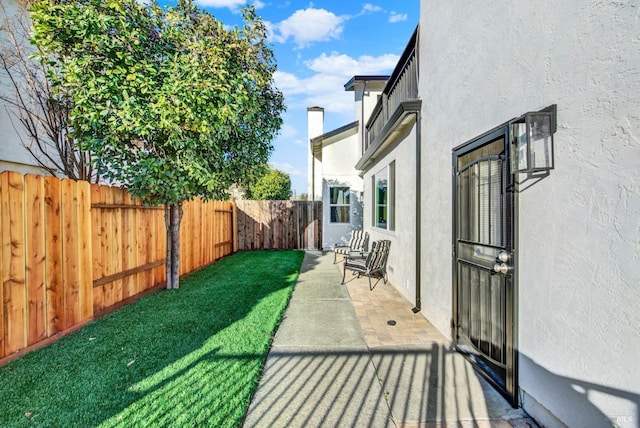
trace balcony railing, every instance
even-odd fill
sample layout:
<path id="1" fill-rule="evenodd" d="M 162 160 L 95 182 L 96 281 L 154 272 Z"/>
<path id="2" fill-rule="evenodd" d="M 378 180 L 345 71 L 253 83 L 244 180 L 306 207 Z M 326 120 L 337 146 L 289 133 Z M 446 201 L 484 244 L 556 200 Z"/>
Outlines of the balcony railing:
<path id="1" fill-rule="evenodd" d="M 418 63 L 416 55 L 417 43 L 417 36 L 418 28 L 416 28 L 412 37 L 378 100 L 377 104 L 374 109 L 365 127 L 365 138 L 363 152 L 366 150 L 380 133 L 386 123 L 396 110 L 403 102 L 418 99 Z"/>

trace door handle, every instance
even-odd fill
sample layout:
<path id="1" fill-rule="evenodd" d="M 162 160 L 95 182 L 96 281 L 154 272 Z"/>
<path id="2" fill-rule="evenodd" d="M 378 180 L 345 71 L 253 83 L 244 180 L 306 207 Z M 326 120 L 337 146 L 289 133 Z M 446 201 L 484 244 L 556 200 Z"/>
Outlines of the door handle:
<path id="1" fill-rule="evenodd" d="M 509 273 L 509 272 L 512 268 L 507 265 L 506 263 L 495 263 L 493 267 L 494 272 L 503 274 L 505 275 Z"/>
<path id="2" fill-rule="evenodd" d="M 512 269 L 508 264 L 511 258 L 511 254 L 509 252 L 502 250 L 496 258 L 496 262 L 493 267 L 494 273 L 500 273 L 504 275 L 508 274 Z"/>
<path id="3" fill-rule="evenodd" d="M 510 261 L 511 257 L 510 253 L 506 251 L 501 251 L 497 257 L 496 258 L 496 262 L 507 263 Z"/>

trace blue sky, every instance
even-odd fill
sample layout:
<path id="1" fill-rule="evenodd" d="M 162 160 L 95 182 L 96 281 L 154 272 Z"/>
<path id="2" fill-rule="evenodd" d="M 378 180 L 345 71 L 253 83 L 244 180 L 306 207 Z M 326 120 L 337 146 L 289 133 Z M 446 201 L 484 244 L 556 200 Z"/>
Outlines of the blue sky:
<path id="1" fill-rule="evenodd" d="M 283 115 L 284 123 L 280 134 L 274 142 L 274 151 L 269 162 L 275 167 L 290 174 L 293 188 L 297 194 L 307 193 L 307 128 L 306 113 L 307 107 L 318 106 L 325 108 L 324 133 L 354 121 L 353 92 L 344 92 L 344 84 L 355 75 L 365 75 L 390 74 L 419 20 L 419 0 L 391 0 L 363 2 L 350 0 L 330 0 L 313 2 L 253 0 L 252 2 L 269 30 L 271 46 L 276 56 L 278 70 L 275 76 L 276 86 L 284 93 L 287 110 Z M 226 25 L 235 26 L 242 22 L 240 10 L 247 0 L 196 0 L 197 4 L 209 12 Z M 171 4 L 171 1 L 161 1 L 161 4 Z"/>

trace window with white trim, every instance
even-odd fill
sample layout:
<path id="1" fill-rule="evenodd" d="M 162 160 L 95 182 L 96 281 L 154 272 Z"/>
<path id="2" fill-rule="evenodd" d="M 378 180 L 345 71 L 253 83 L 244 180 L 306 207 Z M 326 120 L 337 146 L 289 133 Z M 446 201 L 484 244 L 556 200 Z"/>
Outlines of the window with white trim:
<path id="1" fill-rule="evenodd" d="M 395 161 L 388 166 L 375 173 L 373 177 L 373 191 L 374 195 L 373 208 L 373 226 L 383 229 L 394 230 L 395 209 L 394 204 L 395 178 Z"/>
<path id="2" fill-rule="evenodd" d="M 351 207 L 350 200 L 350 187 L 344 186 L 329 187 L 329 195 L 330 223 L 350 223 L 350 211 Z"/>

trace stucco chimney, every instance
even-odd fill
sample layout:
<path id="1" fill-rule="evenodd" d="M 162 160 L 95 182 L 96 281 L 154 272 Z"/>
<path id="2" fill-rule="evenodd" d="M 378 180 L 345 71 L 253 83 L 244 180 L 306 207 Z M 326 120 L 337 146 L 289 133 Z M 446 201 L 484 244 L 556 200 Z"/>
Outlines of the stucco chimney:
<path id="1" fill-rule="evenodd" d="M 317 107 L 307 107 L 308 128 L 308 140 L 323 134 L 324 108 L 315 106 Z"/>
<path id="2" fill-rule="evenodd" d="M 315 191 L 319 184 L 316 181 L 321 179 L 321 158 L 315 158 L 313 151 L 313 146 L 311 142 L 312 139 L 323 134 L 324 109 L 316 106 L 307 108 L 308 132 L 308 138 L 307 142 L 308 146 L 308 196 L 309 200 L 315 200 L 322 196 Z"/>

